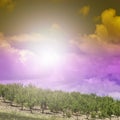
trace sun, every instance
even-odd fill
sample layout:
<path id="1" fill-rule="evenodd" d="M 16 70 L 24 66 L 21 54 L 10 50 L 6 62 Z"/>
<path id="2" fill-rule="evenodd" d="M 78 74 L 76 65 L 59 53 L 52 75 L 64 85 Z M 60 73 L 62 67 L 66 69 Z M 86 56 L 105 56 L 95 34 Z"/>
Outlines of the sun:
<path id="1" fill-rule="evenodd" d="M 60 60 L 61 60 L 60 53 L 56 50 L 52 48 L 49 48 L 41 50 L 40 55 L 40 60 L 41 58 L 40 62 L 41 60 L 41 65 L 45 67 L 50 67 L 51 66 L 52 67 L 59 64 Z"/>

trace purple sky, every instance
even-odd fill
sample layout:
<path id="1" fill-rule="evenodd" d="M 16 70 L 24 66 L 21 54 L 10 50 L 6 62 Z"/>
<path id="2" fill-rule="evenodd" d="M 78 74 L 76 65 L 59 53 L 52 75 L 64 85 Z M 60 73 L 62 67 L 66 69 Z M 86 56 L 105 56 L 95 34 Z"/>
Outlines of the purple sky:
<path id="1" fill-rule="evenodd" d="M 88 43 L 88 41 L 85 36 L 79 38 L 79 41 L 81 41 L 80 47 L 78 42 L 76 46 L 76 44 L 77 40 L 67 43 L 66 47 L 67 51 L 62 51 L 62 53 L 60 56 L 62 60 L 57 64 L 54 66 L 47 67 L 47 68 L 41 65 L 41 59 L 37 53 L 32 50 L 27 46 L 25 46 L 21 49 L 14 47 L 14 43 L 12 44 L 12 42 L 16 42 L 15 44 L 19 44 L 19 38 L 23 36 L 23 40 L 25 39 L 25 35 L 11 36 L 8 37 L 1 34 L 0 38 L 2 42 L 1 41 L 0 50 L 0 82 L 3 83 L 11 83 L 15 82 L 20 83 L 27 84 L 31 83 L 39 87 L 46 88 L 54 89 L 58 89 L 68 91 L 79 91 L 83 93 L 95 93 L 99 95 L 109 95 L 118 98 L 120 98 L 120 58 L 119 53 L 117 53 L 119 46 L 111 43 L 105 44 L 106 45 L 96 43 L 95 42 L 96 46 L 91 46 L 91 43 Z M 37 37 L 34 35 L 27 35 L 29 37 L 33 37 L 31 36 Z M 72 47 L 67 47 L 69 46 L 74 46 Z M 91 40 L 95 40 L 93 39 L 88 39 Z M 25 41 L 20 41 L 21 42 L 25 43 L 23 42 Z"/>
<path id="2" fill-rule="evenodd" d="M 94 32 L 88 34 L 87 32 L 83 34 L 79 31 L 74 33 L 71 35 L 72 30 L 67 29 L 65 29 L 65 25 L 61 25 L 60 22 L 54 21 L 48 26 L 44 28 L 43 32 L 39 31 L 25 32 L 14 33 L 10 34 L 5 34 L 1 29 L 0 36 L 0 83 L 13 83 L 15 82 L 20 83 L 27 84 L 31 83 L 39 87 L 46 88 L 63 90 L 68 91 L 79 91 L 82 93 L 95 93 L 99 95 L 108 95 L 120 99 L 120 16 L 116 14 L 116 9 L 108 8 L 101 11 L 100 15 L 94 17 L 100 22 L 95 23 L 95 28 Z M 45 66 L 43 65 L 43 58 L 41 54 L 42 52 L 47 51 L 53 57 L 50 51 L 49 51 L 51 49 L 56 52 L 57 56 L 60 58 L 58 62 L 51 65 Z M 80 8 L 79 14 L 81 14 L 83 18 L 90 15 L 90 6 L 86 5 Z M 1 6 L 6 9 L 6 2 L 0 2 L 0 14 L 1 12 Z M 12 31 L 12 27 L 7 27 L 7 30 Z M 4 28 L 0 22 L 1 28 Z M 45 62 L 50 60 L 46 58 Z M 9 25 L 6 22 L 5 26 Z M 8 15 L 13 14 L 12 12 Z M 72 29 L 72 23 L 71 24 L 71 28 Z M 7 6 L 8 9 L 8 3 Z"/>

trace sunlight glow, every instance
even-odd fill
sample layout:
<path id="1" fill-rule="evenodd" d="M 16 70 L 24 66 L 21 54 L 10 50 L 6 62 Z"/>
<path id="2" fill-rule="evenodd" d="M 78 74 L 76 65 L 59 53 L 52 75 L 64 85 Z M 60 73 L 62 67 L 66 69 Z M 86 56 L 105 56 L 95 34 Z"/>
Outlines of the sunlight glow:
<path id="1" fill-rule="evenodd" d="M 42 66 L 47 67 L 51 67 L 49 66 L 53 67 L 53 66 L 58 64 L 60 60 L 60 54 L 56 51 L 53 49 L 48 49 L 46 50 L 47 49 L 41 51 L 41 55 L 40 59 L 41 57 L 41 62 Z"/>

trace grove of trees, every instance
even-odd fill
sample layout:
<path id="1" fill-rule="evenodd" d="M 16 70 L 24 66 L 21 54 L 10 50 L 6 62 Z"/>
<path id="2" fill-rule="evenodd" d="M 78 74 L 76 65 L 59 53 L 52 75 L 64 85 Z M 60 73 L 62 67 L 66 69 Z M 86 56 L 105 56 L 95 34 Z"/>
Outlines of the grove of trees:
<path id="1" fill-rule="evenodd" d="M 24 108 L 28 108 L 32 114 L 35 106 L 39 107 L 39 109 L 43 115 L 47 109 L 48 110 L 52 113 L 56 114 L 59 113 L 63 115 L 64 116 L 71 117 L 73 114 L 78 120 L 78 116 L 83 115 L 87 115 L 88 118 L 88 120 L 91 115 L 91 118 L 104 118 L 108 117 L 110 118 L 110 120 L 113 115 L 117 117 L 119 117 L 120 115 L 120 100 L 114 100 L 113 98 L 106 96 L 101 97 L 94 94 L 82 94 L 78 92 L 69 92 L 57 91 L 45 90 L 40 88 L 36 88 L 36 87 L 31 85 L 25 86 L 24 86 L 21 84 L 10 84 L 4 85 L 0 84 L 0 96 L 3 100 L 4 102 L 9 101 L 12 106 L 14 103 L 20 106 L 22 111 Z"/>

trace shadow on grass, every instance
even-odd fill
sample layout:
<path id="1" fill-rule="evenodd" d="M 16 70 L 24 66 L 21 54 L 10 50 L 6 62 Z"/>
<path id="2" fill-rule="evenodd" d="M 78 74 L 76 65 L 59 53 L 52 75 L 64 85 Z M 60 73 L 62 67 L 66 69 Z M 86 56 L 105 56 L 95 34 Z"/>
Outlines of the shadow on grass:
<path id="1" fill-rule="evenodd" d="M 0 120 L 48 120 L 44 118 L 43 119 L 41 118 L 34 118 L 27 116 L 29 117 L 25 116 L 15 115 L 14 114 L 6 113 L 0 113 Z"/>

